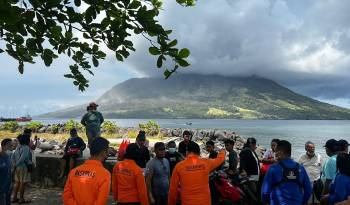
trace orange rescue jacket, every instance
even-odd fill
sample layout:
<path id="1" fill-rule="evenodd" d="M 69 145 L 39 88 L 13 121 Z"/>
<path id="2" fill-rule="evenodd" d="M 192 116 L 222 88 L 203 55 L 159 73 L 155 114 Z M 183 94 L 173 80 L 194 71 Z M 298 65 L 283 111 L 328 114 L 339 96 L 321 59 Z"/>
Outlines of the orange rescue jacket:
<path id="1" fill-rule="evenodd" d="M 209 174 L 216 168 L 224 162 L 225 156 L 225 151 L 221 151 L 215 159 L 201 159 L 198 155 L 194 155 L 190 154 L 184 161 L 180 162 L 176 165 L 172 175 L 170 183 L 170 187 L 168 199 L 168 205 L 176 205 L 177 189 L 180 184 L 181 190 L 181 205 L 211 205 L 211 198 L 209 186 Z"/>
<path id="2" fill-rule="evenodd" d="M 145 180 L 142 169 L 136 164 L 134 160 L 125 159 L 124 161 L 117 163 L 114 167 L 112 175 L 112 189 L 114 196 L 114 200 L 121 203 L 139 202 L 142 205 L 149 205 L 148 196 Z"/>
<path id="3" fill-rule="evenodd" d="M 65 185 L 63 195 L 63 199 L 64 205 L 106 205 L 107 201 L 110 190 L 110 184 L 111 176 L 108 170 L 104 168 L 101 162 L 96 160 L 88 160 L 82 165 L 77 167 L 70 171 L 68 178 Z"/>

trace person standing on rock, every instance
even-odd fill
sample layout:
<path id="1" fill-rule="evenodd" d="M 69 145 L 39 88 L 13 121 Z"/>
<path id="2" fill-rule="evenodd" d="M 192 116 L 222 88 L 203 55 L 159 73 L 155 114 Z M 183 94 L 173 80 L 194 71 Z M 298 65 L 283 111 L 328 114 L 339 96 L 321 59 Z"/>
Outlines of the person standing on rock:
<path id="1" fill-rule="evenodd" d="M 192 136 L 191 132 L 187 130 L 186 129 L 183 133 L 183 141 L 181 141 L 178 148 L 178 152 L 184 157 L 185 157 L 187 153 L 186 153 L 188 149 L 188 145 L 191 140 Z"/>
<path id="2" fill-rule="evenodd" d="M 107 201 L 110 191 L 111 175 L 108 170 L 104 168 L 102 163 L 107 159 L 108 155 L 109 141 L 101 137 L 97 137 L 91 144 L 90 153 L 91 157 L 84 164 L 77 167 L 70 171 L 68 178 L 66 182 L 62 196 L 64 205 L 106 205 Z"/>
<path id="3" fill-rule="evenodd" d="M 96 103 L 92 102 L 91 102 L 88 107 L 87 110 L 88 111 L 83 117 L 80 123 L 84 125 L 86 129 L 86 133 L 88 140 L 88 144 L 90 148 L 92 141 L 96 138 L 101 136 L 101 125 L 104 121 L 104 119 L 101 113 L 97 111 L 97 109 L 98 105 Z"/>

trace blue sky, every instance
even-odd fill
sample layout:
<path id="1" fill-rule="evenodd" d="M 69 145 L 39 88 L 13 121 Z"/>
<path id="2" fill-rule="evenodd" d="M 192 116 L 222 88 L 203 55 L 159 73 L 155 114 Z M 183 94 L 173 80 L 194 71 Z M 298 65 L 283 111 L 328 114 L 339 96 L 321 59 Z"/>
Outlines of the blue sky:
<path id="1" fill-rule="evenodd" d="M 179 73 L 219 74 L 233 76 L 244 76 L 257 75 L 274 80 L 301 94 L 320 100 L 345 107 L 350 108 L 350 72 L 350 14 L 347 10 L 350 6 L 350 1 L 344 0 L 335 1 L 327 0 L 322 1 L 304 0 L 230 0 L 198 1 L 196 7 L 186 8 L 176 5 L 175 0 L 166 0 L 164 10 L 159 19 L 166 27 L 174 30 L 174 37 L 178 39 L 181 47 L 188 47 L 191 51 L 191 67 L 180 71 Z M 125 63 L 118 63 L 111 54 L 95 71 L 95 76 L 90 78 L 90 86 L 84 94 L 77 90 L 69 79 L 65 79 L 62 75 L 69 72 L 68 66 L 71 61 L 64 57 L 58 59 L 47 69 L 39 58 L 34 65 L 26 64 L 24 75 L 20 75 L 17 70 L 17 62 L 4 54 L 0 54 L 0 86 L 1 90 L 0 105 L 0 116 L 16 116 L 28 113 L 34 115 L 89 102 L 96 99 L 106 91 L 118 83 L 133 77 L 161 76 L 162 71 L 155 69 L 155 59 L 147 54 L 148 42 L 141 38 L 135 38 L 137 52 L 133 54 Z M 0 41 L 0 47 L 4 46 Z"/>

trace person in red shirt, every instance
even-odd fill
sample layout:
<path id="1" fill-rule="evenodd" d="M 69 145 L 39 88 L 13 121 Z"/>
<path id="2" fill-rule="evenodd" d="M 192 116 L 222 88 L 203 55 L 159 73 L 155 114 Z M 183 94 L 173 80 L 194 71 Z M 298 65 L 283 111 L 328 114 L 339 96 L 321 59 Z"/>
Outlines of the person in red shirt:
<path id="1" fill-rule="evenodd" d="M 136 143 L 132 143 L 128 145 L 128 146 L 124 155 L 124 160 L 116 164 L 113 169 L 112 178 L 112 191 L 114 196 L 114 200 L 118 202 L 118 205 L 148 205 L 149 203 L 148 194 L 146 186 L 145 179 L 143 174 L 143 170 L 136 164 L 135 160 L 137 160 L 139 156 L 139 148 Z"/>
<path id="2" fill-rule="evenodd" d="M 177 192 L 179 185 L 181 188 L 181 205 L 211 205 L 211 198 L 209 186 L 209 174 L 220 165 L 224 162 L 225 156 L 225 150 L 221 150 L 216 159 L 203 159 L 199 157 L 200 153 L 200 148 L 198 144 L 192 141 L 188 145 L 188 150 L 187 158 L 176 165 L 171 178 L 170 185 L 169 195 L 168 200 L 168 205 L 175 205 L 177 198 Z"/>
<path id="3" fill-rule="evenodd" d="M 63 197 L 63 201 L 64 205 L 105 205 L 109 196 L 111 176 L 108 170 L 104 168 L 102 162 L 104 162 L 108 155 L 109 141 L 101 137 L 97 137 L 91 144 L 90 155 L 92 156 L 84 164 L 73 169 L 70 172 L 64 188 Z"/>

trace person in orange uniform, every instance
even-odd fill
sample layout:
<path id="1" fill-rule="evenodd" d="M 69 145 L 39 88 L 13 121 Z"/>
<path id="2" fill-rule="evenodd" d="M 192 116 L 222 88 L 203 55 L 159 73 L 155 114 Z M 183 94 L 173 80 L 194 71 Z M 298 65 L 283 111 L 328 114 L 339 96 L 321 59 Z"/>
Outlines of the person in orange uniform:
<path id="1" fill-rule="evenodd" d="M 64 205 L 106 205 L 108 197 L 110 190 L 110 186 L 111 176 L 108 170 L 104 168 L 102 162 L 104 162 L 108 155 L 109 141 L 100 137 L 94 139 L 91 145 L 90 153 L 91 157 L 82 165 L 75 168 L 70 171 L 66 184 L 64 188 L 63 197 L 63 201 Z"/>
<path id="2" fill-rule="evenodd" d="M 223 163 L 225 158 L 225 151 L 223 150 L 218 154 L 217 158 L 213 159 L 204 159 L 200 158 L 200 148 L 198 144 L 192 141 L 188 144 L 188 151 L 187 158 L 176 165 L 171 178 L 170 185 L 169 195 L 168 200 L 168 205 L 175 205 L 177 196 L 177 189 L 180 184 L 181 190 L 181 205 L 210 205 L 211 203 L 209 184 L 209 174 L 215 169 Z"/>
<path id="3" fill-rule="evenodd" d="M 125 159 L 114 166 L 112 176 L 112 189 L 114 197 L 114 200 L 118 202 L 117 205 L 149 205 L 148 193 L 146 187 L 145 179 L 143 174 L 143 170 L 136 164 L 135 160 L 137 160 L 139 156 L 137 155 L 139 154 L 138 150 L 139 148 L 137 144 L 131 142 L 127 148 L 124 157 Z"/>

